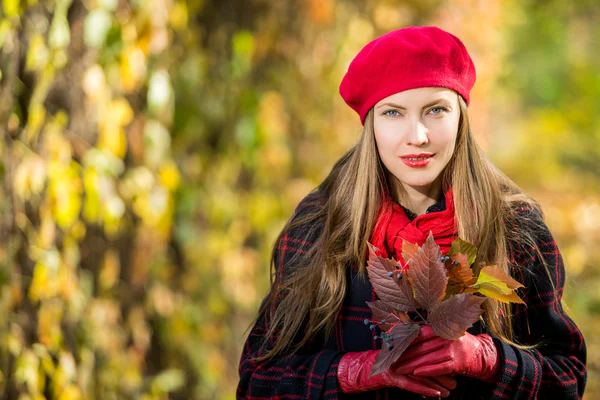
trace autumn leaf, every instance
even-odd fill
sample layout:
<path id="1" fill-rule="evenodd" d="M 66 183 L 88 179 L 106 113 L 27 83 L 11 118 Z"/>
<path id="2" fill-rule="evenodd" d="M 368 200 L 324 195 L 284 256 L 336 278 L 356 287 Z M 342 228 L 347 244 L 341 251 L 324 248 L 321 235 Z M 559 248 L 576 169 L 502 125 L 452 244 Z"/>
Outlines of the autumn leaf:
<path id="1" fill-rule="evenodd" d="M 465 241 L 460 238 L 456 238 L 452 243 L 448 255 L 451 256 L 461 253 L 467 256 L 467 261 L 469 265 L 473 264 L 476 258 L 477 254 L 477 247 L 470 243 Z"/>
<path id="2" fill-rule="evenodd" d="M 441 254 L 439 246 L 435 242 L 431 232 L 422 247 L 420 247 L 414 258 L 409 261 L 410 268 L 407 273 L 414 292 L 415 298 L 420 307 L 430 310 L 436 307 L 441 301 L 444 296 L 448 279 L 444 265 L 441 261 Z"/>
<path id="3" fill-rule="evenodd" d="M 373 320 L 364 320 L 368 326 L 371 322 L 378 325 L 382 332 L 381 338 L 387 346 L 378 352 L 376 362 L 371 371 L 372 376 L 387 369 L 399 357 L 418 334 L 419 327 L 429 323 L 437 336 L 450 340 L 458 339 L 481 317 L 483 310 L 481 306 L 485 302 L 485 297 L 472 295 L 477 292 L 485 296 L 505 302 L 523 302 L 513 290 L 523 286 L 496 266 L 485 266 L 477 276 L 471 267 L 476 258 L 477 248 L 465 241 L 459 240 L 453 242 L 453 254 L 442 257 L 440 248 L 435 242 L 431 231 L 424 244 L 420 247 L 404 240 L 402 253 L 409 266 L 405 271 L 395 259 L 388 259 L 378 256 L 376 247 L 369 243 L 369 257 L 367 269 L 370 281 L 380 300 L 367 303 L 373 314 Z M 409 318 L 409 311 L 415 311 L 413 318 Z"/>
<path id="4" fill-rule="evenodd" d="M 401 323 L 405 323 L 410 321 L 407 314 L 405 312 L 401 312 L 393 308 L 388 302 L 377 300 L 373 302 L 366 302 L 367 306 L 371 309 L 374 320 L 380 322 L 380 330 L 387 331 L 391 325 Z"/>
<path id="5" fill-rule="evenodd" d="M 461 337 L 470 326 L 479 319 L 483 311 L 481 305 L 485 300 L 485 298 L 468 294 L 461 294 L 451 297 L 443 302 L 429 313 L 429 319 L 433 332 L 438 336 L 446 339 L 453 340 Z"/>
<path id="6" fill-rule="evenodd" d="M 449 284 L 460 284 L 464 286 L 469 286 L 476 282 L 473 272 L 467 261 L 467 256 L 461 253 L 449 257 L 451 261 L 448 270 Z M 459 263 L 455 267 L 454 262 Z"/>
<path id="7" fill-rule="evenodd" d="M 450 260 L 446 262 L 446 266 L 449 278 L 446 290 L 446 296 L 457 294 L 470 292 L 472 293 L 476 292 L 476 289 L 468 288 L 471 285 L 475 283 L 477 279 L 474 275 L 472 269 L 468 263 L 467 256 L 462 253 L 450 256 Z"/>
<path id="8" fill-rule="evenodd" d="M 404 260 L 406 262 L 415 257 L 418 251 L 419 247 L 416 243 L 414 244 L 407 241 L 403 239 L 402 246 L 402 257 Z"/>
<path id="9" fill-rule="evenodd" d="M 523 285 L 511 277 L 501 268 L 495 265 L 490 266 L 485 266 L 480 272 L 479 277 L 476 283 L 477 284 L 487 283 L 492 284 L 505 283 L 510 289 L 515 289 L 524 287 Z"/>
<path id="10" fill-rule="evenodd" d="M 393 259 L 389 259 L 379 256 L 375 253 L 379 250 L 374 246 L 368 242 L 369 252 L 369 261 L 375 261 L 380 262 L 387 272 L 395 272 L 402 269 L 400 263 L 392 258 Z"/>
<path id="11" fill-rule="evenodd" d="M 418 336 L 420 327 L 418 324 L 409 324 L 405 325 L 395 325 L 389 333 L 392 339 L 391 343 L 393 347 L 391 349 L 383 348 L 378 352 L 375 363 L 372 368 L 370 376 L 376 375 L 388 369 L 400 356 L 406 349 L 414 339 Z"/>
<path id="12" fill-rule="evenodd" d="M 506 303 L 513 302 L 524 304 L 524 303 L 514 291 L 514 289 L 522 288 L 523 285 L 511 277 L 502 269 L 497 266 L 493 265 L 483 267 L 476 282 L 472 285 L 470 287 L 477 290 L 480 293 L 486 296 Z"/>
<path id="13" fill-rule="evenodd" d="M 379 299 L 388 302 L 391 307 L 400 311 L 410 311 L 416 309 L 416 303 L 411 290 L 407 281 L 403 276 L 400 265 L 397 261 L 377 256 L 375 252 L 375 247 L 369 244 L 369 257 L 367 271 L 369 279 Z M 397 277 L 400 273 L 400 279 Z"/>
<path id="14" fill-rule="evenodd" d="M 506 303 L 512 303 L 510 302 L 524 304 L 526 303 L 512 290 L 507 294 L 502 293 L 493 288 L 483 286 L 476 291 L 487 297 Z"/>

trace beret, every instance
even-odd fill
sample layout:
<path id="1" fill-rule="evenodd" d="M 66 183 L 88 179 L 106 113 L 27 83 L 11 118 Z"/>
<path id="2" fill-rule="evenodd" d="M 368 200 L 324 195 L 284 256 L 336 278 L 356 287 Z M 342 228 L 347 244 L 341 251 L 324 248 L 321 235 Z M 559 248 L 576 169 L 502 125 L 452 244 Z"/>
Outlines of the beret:
<path id="1" fill-rule="evenodd" d="M 389 32 L 373 40 L 363 47 L 351 62 L 341 82 L 339 89 L 340 94 L 346 103 L 359 114 L 363 125 L 368 112 L 378 101 L 401 91 L 423 87 L 444 87 L 454 90 L 463 97 L 467 105 L 469 104 L 469 93 L 475 82 L 476 76 L 475 67 L 463 43 L 455 36 L 439 28 L 432 26 L 412 26 Z"/>

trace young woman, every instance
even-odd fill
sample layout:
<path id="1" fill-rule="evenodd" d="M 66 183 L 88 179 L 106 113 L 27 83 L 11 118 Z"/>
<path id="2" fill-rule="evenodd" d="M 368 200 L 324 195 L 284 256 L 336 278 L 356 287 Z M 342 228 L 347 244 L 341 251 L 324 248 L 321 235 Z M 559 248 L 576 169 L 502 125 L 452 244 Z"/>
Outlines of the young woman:
<path id="1" fill-rule="evenodd" d="M 475 81 L 475 68 L 461 40 L 437 27 L 410 27 L 388 33 L 366 45 L 352 61 L 339 89 L 343 98 L 360 117 L 364 127 L 360 141 L 339 160 L 324 181 L 301 202 L 275 242 L 272 254 L 272 285 L 245 344 L 239 367 L 238 398 L 336 399 L 345 397 L 370 399 L 413 398 L 436 396 L 467 399 L 581 399 L 586 383 L 586 347 L 579 329 L 564 311 L 561 302 L 565 276 L 562 258 L 537 204 L 491 163 L 475 142 L 468 121 L 469 93 Z M 457 236 L 478 246 L 477 262 L 499 265 L 526 287 L 518 292 L 526 304 L 506 304 L 487 298 L 481 320 L 459 339 L 450 341 L 435 336 L 427 326 L 421 329 L 419 336 L 387 371 L 370 377 L 377 352 L 383 344 L 362 321 L 373 317 L 365 302 L 377 299 L 365 272 L 369 242 L 379 249 L 378 255 L 402 260 L 402 239 L 422 245 L 430 231 L 444 254 Z"/>

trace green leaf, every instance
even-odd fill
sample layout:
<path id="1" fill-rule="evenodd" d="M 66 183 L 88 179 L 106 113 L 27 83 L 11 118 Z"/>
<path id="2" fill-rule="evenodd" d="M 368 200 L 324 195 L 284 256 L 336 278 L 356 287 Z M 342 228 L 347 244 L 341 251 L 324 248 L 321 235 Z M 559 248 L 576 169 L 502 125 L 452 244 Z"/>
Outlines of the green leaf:
<path id="1" fill-rule="evenodd" d="M 473 264 L 476 258 L 477 254 L 477 247 L 470 243 L 460 238 L 456 238 L 453 242 L 450 249 L 448 254 L 449 256 L 456 255 L 460 253 L 467 255 L 467 261 L 469 265 Z"/>

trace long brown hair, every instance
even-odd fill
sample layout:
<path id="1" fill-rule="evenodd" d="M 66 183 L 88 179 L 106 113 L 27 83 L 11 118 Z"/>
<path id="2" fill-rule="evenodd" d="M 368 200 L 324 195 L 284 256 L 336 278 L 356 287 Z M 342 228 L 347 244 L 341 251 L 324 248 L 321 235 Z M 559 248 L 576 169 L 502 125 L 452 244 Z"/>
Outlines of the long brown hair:
<path id="1" fill-rule="evenodd" d="M 273 344 L 257 361 L 296 352 L 319 333 L 331 335 L 346 292 L 346 268 L 350 265 L 358 265 L 361 276 L 365 276 L 367 243 L 374 227 L 379 206 L 387 187 L 392 196 L 403 193 L 402 185 L 386 170 L 378 154 L 373 129 L 373 109 L 366 118 L 362 134 L 358 142 L 336 162 L 328 176 L 315 190 L 326 199 L 321 206 L 312 207 L 310 211 L 289 220 L 275 242 L 271 257 L 271 291 L 257 314 L 267 313 L 270 325 L 263 339 Z M 454 155 L 442 173 L 442 190 L 453 189 L 459 237 L 478 245 L 478 263 L 499 265 L 510 273 L 509 244 L 516 241 L 525 247 L 539 250 L 530 231 L 511 228 L 510 222 L 523 217 L 515 215 L 517 207 L 529 206 L 541 214 L 539 204 L 527 195 L 491 162 L 475 141 L 469 123 L 466 104 L 459 95 L 460 118 Z M 514 345 L 510 305 L 489 299 L 484 304 L 483 322 L 491 333 Z M 298 253 L 282 267 L 286 271 L 276 271 L 278 247 L 285 233 L 299 227 L 314 243 L 305 254 Z"/>

